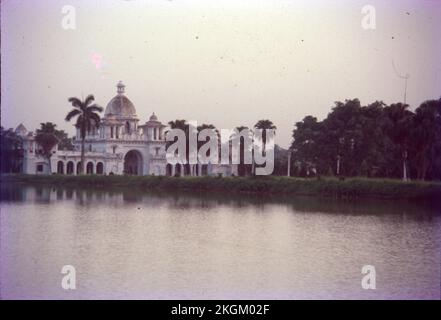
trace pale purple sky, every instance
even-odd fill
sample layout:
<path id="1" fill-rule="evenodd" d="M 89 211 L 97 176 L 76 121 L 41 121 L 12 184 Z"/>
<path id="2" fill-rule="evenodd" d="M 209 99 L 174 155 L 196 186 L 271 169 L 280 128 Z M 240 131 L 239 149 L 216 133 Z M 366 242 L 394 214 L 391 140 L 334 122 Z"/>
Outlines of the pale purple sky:
<path id="1" fill-rule="evenodd" d="M 404 81 L 399 79 L 392 65 L 394 60 L 398 72 L 409 75 L 408 102 L 414 110 L 423 100 L 441 97 L 441 1 L 434 0 L 308 1 L 249 1 L 119 0 L 40 0 L 3 0 L 1 4 L 1 125 L 14 128 L 21 122 L 30 130 L 35 130 L 40 122 L 51 121 L 72 134 L 72 125 L 63 120 L 69 108 L 67 97 L 94 94 L 98 103 L 104 107 L 116 93 L 115 83 L 120 79 L 127 85 L 126 94 L 134 103 L 142 123 L 154 111 L 163 122 L 182 118 L 215 125 L 219 128 L 233 128 L 240 125 L 252 126 L 259 119 L 270 119 L 278 126 L 276 142 L 285 147 L 289 144 L 294 123 L 311 114 L 322 120 L 336 101 L 358 97 L 364 105 L 378 99 L 390 103 L 403 101 Z M 361 8 L 368 3 L 376 8 L 377 30 L 363 30 Z M 63 5 L 73 5 L 76 9 L 76 30 L 64 30 L 61 25 Z"/>

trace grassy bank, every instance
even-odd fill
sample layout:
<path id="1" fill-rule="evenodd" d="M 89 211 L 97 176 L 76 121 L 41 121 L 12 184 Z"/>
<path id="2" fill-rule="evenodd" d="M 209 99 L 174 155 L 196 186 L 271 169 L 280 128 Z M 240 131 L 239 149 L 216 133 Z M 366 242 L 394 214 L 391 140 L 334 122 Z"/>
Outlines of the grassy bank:
<path id="1" fill-rule="evenodd" d="M 424 199 L 441 201 L 441 182 L 404 182 L 397 180 L 383 179 L 349 178 L 342 181 L 335 178 L 308 179 L 281 177 L 168 177 L 142 176 L 108 176 L 90 175 L 78 176 L 56 175 L 1 175 L 2 184 L 11 182 L 59 186 L 105 188 L 113 187 L 120 188 L 135 188 L 139 190 L 180 190 L 204 192 L 254 193 L 261 194 L 294 195 L 313 195 L 328 196 L 338 198 L 369 198 L 367 197 L 398 199 Z"/>

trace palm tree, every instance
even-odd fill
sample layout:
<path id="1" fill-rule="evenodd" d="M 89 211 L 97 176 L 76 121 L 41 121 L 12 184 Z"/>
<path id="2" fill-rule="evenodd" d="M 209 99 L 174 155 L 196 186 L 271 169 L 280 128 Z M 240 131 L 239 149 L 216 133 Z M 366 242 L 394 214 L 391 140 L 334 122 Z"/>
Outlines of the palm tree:
<path id="1" fill-rule="evenodd" d="M 56 128 L 55 130 L 56 124 L 49 122 L 41 123 L 41 128 L 37 130 L 37 133 L 35 139 L 37 143 L 41 146 L 42 150 L 42 154 L 47 158 L 49 167 L 49 173 L 53 172 L 51 171 L 51 163 L 50 159 L 52 155 L 52 149 L 56 146 L 59 141 L 57 137 Z"/>
<path id="2" fill-rule="evenodd" d="M 182 119 L 177 119 L 174 121 L 169 121 L 168 124 L 171 130 L 172 129 L 178 129 L 182 130 L 185 134 L 186 142 L 186 148 L 185 161 L 188 162 L 189 156 L 189 125 L 186 120 Z M 175 141 L 167 141 L 166 144 L 166 150 L 168 150 L 169 146 L 173 144 L 173 143 L 177 141 L 175 137 Z M 184 175 L 185 173 L 186 172 L 181 172 L 180 171 L 180 175 Z M 176 176 L 179 175 L 179 174 L 174 175 Z"/>
<path id="3" fill-rule="evenodd" d="M 198 155 L 201 148 L 205 143 L 205 141 L 199 141 L 199 134 L 204 130 L 211 130 L 217 137 L 217 151 L 218 161 L 220 160 L 221 150 L 221 142 L 219 129 L 218 131 L 215 126 L 211 124 L 201 124 L 201 125 L 197 127 L 198 139 L 197 145 L 197 149 Z M 209 159 L 209 163 L 204 163 L 200 164 L 200 168 L 201 172 L 202 175 L 207 174 L 208 176 L 211 172 L 210 168 L 212 163 Z M 209 149 L 206 154 L 206 156 L 211 160 L 211 156 L 216 156 L 211 154 L 211 149 Z M 198 163 L 200 160 L 198 156 L 198 158 Z"/>
<path id="4" fill-rule="evenodd" d="M 213 124 L 202 124 L 201 125 L 197 127 L 198 137 L 200 132 L 206 129 L 211 130 L 212 130 L 214 134 L 216 134 L 218 141 L 218 155 L 222 154 L 221 153 L 221 144 L 220 133 Z M 199 139 L 198 138 L 197 146 L 197 150 L 199 153 L 199 149 L 206 143 L 203 141 L 199 141 Z M 209 156 L 211 155 L 210 150 L 209 150 L 207 154 Z"/>
<path id="5" fill-rule="evenodd" d="M 238 174 L 239 176 L 243 176 L 247 175 L 248 171 L 248 164 L 244 164 L 245 152 L 245 144 L 243 139 L 239 139 L 239 153 L 240 151 L 239 157 Z M 245 126 L 239 126 L 235 128 L 237 130 L 231 135 L 230 140 L 230 144 L 233 140 L 237 139 L 240 134 L 243 130 L 249 130 L 249 128 Z M 250 140 L 252 140 L 252 136 L 250 130 L 249 132 L 249 136 Z"/>
<path id="6" fill-rule="evenodd" d="M 75 126 L 80 129 L 81 143 L 81 161 L 80 172 L 84 174 L 85 152 L 85 145 L 86 131 L 90 131 L 92 127 L 98 128 L 100 123 L 100 117 L 98 113 L 102 113 L 103 108 L 93 103 L 95 99 L 93 95 L 88 95 L 84 101 L 74 97 L 69 98 L 68 100 L 74 108 L 67 115 L 65 119 L 66 121 L 70 121 L 72 118 L 77 117 L 76 124 Z"/>
<path id="7" fill-rule="evenodd" d="M 178 119 L 174 121 L 169 121 L 168 124 L 171 130 L 172 129 L 178 129 L 182 130 L 185 134 L 186 138 L 186 151 L 187 149 L 186 159 L 188 159 L 188 155 L 189 137 L 189 126 L 186 120 L 182 119 L 180 120 Z M 167 148 L 174 143 L 171 141 L 167 141 L 166 145 L 166 149 Z"/>
<path id="8" fill-rule="evenodd" d="M 219 132 L 214 125 L 210 124 L 203 124 L 197 127 L 197 129 L 198 134 L 203 130 L 208 129 L 213 131 L 217 136 L 218 140 L 218 148 L 220 148 L 220 134 Z M 198 151 L 200 148 L 204 143 L 203 141 L 198 141 L 198 145 L 197 147 Z"/>
<path id="9" fill-rule="evenodd" d="M 265 155 L 266 153 L 266 149 L 267 135 L 266 130 L 269 130 L 276 129 L 276 126 L 269 120 L 259 120 L 254 126 L 255 129 L 258 129 L 263 130 L 261 140 L 262 138 L 262 154 Z M 253 155 L 252 172 L 255 173 L 254 153 Z M 253 154 L 255 149 L 256 148 L 253 148 Z"/>
<path id="10" fill-rule="evenodd" d="M 274 130 L 278 128 L 269 120 L 260 120 L 255 124 L 254 128 L 257 129 L 263 130 L 262 133 L 262 141 L 263 147 L 262 145 L 263 150 L 263 154 L 265 155 L 266 149 L 266 145 L 267 139 L 266 130 Z"/>

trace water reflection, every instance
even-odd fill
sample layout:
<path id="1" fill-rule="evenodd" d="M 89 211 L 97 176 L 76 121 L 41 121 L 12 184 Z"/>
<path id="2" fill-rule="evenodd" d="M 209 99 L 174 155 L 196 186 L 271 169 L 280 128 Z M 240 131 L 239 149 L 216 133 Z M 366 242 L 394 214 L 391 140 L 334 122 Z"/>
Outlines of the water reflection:
<path id="1" fill-rule="evenodd" d="M 166 198 L 169 208 L 185 209 L 198 208 L 209 210 L 222 205 L 237 209 L 251 207 L 259 211 L 264 211 L 266 206 L 274 204 L 283 204 L 297 212 L 343 213 L 352 215 L 389 214 L 398 214 L 407 219 L 432 219 L 441 209 L 441 203 L 418 201 L 373 199 L 343 200 L 323 197 L 323 198 L 300 196 L 283 196 L 242 194 L 238 195 L 225 193 L 181 192 L 160 192 L 152 190 L 141 191 L 136 190 L 108 188 L 92 189 L 80 189 L 56 187 L 9 184 L 2 184 L 0 191 L 0 202 L 50 203 L 55 201 L 72 200 L 78 205 L 87 206 L 103 203 L 113 206 L 122 207 L 129 203 L 133 204 L 146 202 L 150 205 L 161 204 Z"/>
<path id="2" fill-rule="evenodd" d="M 134 190 L 53 188 L 10 184 L 1 186 L 1 222 L 0 271 L 1 295 L 5 298 L 158 298 L 247 298 L 251 299 L 340 298 L 440 298 L 440 253 L 441 245 L 439 208 L 435 204 L 400 201 L 367 200 L 347 202 L 324 198 L 251 196 L 220 194 L 138 192 Z M 66 292 L 60 288 L 60 269 L 65 264 L 73 264 L 78 270 L 78 291 Z M 378 274 L 377 291 L 366 291 L 361 288 L 361 267 L 365 264 L 375 264 Z"/>

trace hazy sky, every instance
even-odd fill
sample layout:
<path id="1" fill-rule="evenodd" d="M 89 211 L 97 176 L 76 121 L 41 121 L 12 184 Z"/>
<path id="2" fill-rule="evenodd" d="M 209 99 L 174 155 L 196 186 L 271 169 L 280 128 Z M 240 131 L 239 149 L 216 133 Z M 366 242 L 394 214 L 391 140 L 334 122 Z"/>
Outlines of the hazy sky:
<path id="1" fill-rule="evenodd" d="M 322 119 L 326 116 L 335 101 L 358 97 L 364 105 L 378 99 L 389 103 L 403 101 L 404 82 L 398 76 L 392 65 L 393 60 L 399 73 L 409 74 L 408 102 L 414 110 L 423 100 L 441 97 L 441 0 L 297 1 L 250 1 L 120 0 L 39 0 L 2 0 L 1 5 L 1 125 L 14 128 L 21 122 L 30 130 L 35 130 L 40 122 L 51 121 L 72 134 L 72 125 L 63 119 L 70 108 L 66 98 L 94 93 L 98 103 L 104 107 L 116 93 L 115 85 L 119 79 L 127 85 L 126 93 L 135 105 L 142 123 L 154 112 L 164 123 L 178 118 L 213 124 L 220 128 L 233 128 L 240 125 L 252 126 L 259 119 L 270 119 L 278 126 L 276 142 L 286 147 L 290 141 L 293 124 L 310 114 Z M 361 8 L 368 3 L 376 8 L 376 30 L 363 30 Z M 62 8 L 65 4 L 76 7 L 76 30 L 64 30 L 61 23 L 63 18 Z"/>

